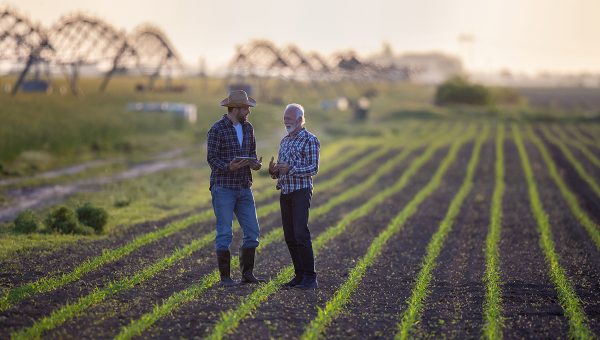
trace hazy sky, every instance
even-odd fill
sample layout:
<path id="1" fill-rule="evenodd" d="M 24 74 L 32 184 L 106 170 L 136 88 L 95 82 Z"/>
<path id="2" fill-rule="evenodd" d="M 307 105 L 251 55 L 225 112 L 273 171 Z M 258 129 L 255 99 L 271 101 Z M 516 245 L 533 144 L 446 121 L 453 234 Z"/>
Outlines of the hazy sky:
<path id="1" fill-rule="evenodd" d="M 567 72 L 600 71 L 600 0 L 422 0 L 418 1 L 348 0 L 262 0 L 244 1 L 222 0 L 93 0 L 20 0 L 5 3 L 28 15 L 33 20 L 49 26 L 63 15 L 76 11 L 99 16 L 116 26 L 130 31 L 140 23 L 149 22 L 156 24 L 164 30 L 187 63 L 196 66 L 200 57 L 204 57 L 210 69 L 224 64 L 235 54 L 235 46 L 256 38 L 271 40 L 281 47 L 292 42 L 302 49 L 328 53 L 338 50 L 354 49 L 364 55 L 379 51 L 384 41 L 389 43 L 395 52 L 439 50 L 466 57 L 465 65 L 469 70 L 492 71 L 506 68 L 519 72 L 535 73 L 541 71 Z M 470 45 L 460 44 L 458 38 L 462 34 L 471 34 L 475 39 Z"/>

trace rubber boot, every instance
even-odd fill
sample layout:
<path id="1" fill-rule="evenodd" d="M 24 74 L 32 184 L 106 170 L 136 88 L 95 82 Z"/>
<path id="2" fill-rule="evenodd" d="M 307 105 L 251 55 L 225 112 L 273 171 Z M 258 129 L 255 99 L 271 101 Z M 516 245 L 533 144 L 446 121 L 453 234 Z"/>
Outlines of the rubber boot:
<path id="1" fill-rule="evenodd" d="M 220 280 L 220 285 L 224 287 L 231 287 L 237 285 L 235 281 L 231 279 L 230 274 L 230 270 L 231 254 L 229 250 L 217 250 L 216 252 L 220 276 L 221 282 Z"/>
<path id="2" fill-rule="evenodd" d="M 240 266 L 242 277 L 241 283 L 263 283 L 267 280 L 257 278 L 253 275 L 253 271 L 255 258 L 255 254 L 256 248 L 240 248 Z"/>

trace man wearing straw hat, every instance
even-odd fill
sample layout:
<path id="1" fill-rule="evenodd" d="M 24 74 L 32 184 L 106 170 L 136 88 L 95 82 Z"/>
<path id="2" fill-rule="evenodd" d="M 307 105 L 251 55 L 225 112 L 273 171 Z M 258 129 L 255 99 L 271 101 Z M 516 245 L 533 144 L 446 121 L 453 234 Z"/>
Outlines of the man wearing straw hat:
<path id="1" fill-rule="evenodd" d="M 252 181 L 251 169 L 256 171 L 261 168 L 262 157 L 257 160 L 256 149 L 256 144 L 253 127 L 247 120 L 251 107 L 255 107 L 256 101 L 250 97 L 242 90 L 236 90 L 230 92 L 228 97 L 219 104 L 228 108 L 228 112 L 209 129 L 207 143 L 207 160 L 211 168 L 210 187 L 213 208 L 216 218 L 216 232 L 215 245 L 218 265 L 222 286 L 229 287 L 238 284 L 230 278 L 231 254 L 229 248 L 233 238 L 232 228 L 233 214 L 235 214 L 243 232 L 243 241 L 239 251 L 240 267 L 242 276 L 241 283 L 254 283 L 265 282 L 265 280 L 257 279 L 253 274 L 255 251 L 259 243 L 259 227 L 253 194 L 251 189 Z"/>

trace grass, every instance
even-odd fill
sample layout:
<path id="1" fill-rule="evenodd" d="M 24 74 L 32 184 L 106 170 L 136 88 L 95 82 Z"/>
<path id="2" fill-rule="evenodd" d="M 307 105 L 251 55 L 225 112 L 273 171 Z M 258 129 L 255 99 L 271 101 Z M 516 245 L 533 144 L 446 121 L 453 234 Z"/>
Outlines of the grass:
<path id="1" fill-rule="evenodd" d="M 484 141 L 488 138 L 489 130 L 487 124 L 482 133 L 477 137 L 467 169 L 466 175 L 458 192 L 452 200 L 447 211 L 446 215 L 428 244 L 422 267 L 417 277 L 416 282 L 408 302 L 408 306 L 401 318 L 399 326 L 399 331 L 394 338 L 399 339 L 408 339 L 412 330 L 417 324 L 424 307 L 425 300 L 428 294 L 428 287 L 433 277 L 433 271 L 437 265 L 436 262 L 444 244 L 446 238 L 452 229 L 455 220 L 459 213 L 463 203 L 471 191 L 476 168 L 479 161 L 481 148 Z M 436 188 L 440 185 L 441 177 L 438 177 L 434 183 Z"/>
<path id="2" fill-rule="evenodd" d="M 80 278 L 85 274 L 94 270 L 108 263 L 114 262 L 141 247 L 178 232 L 186 229 L 195 224 L 207 221 L 214 217 L 212 209 L 207 209 L 199 213 L 178 221 L 173 222 L 161 229 L 138 236 L 132 241 L 120 247 L 113 249 L 104 251 L 103 254 L 87 260 L 72 271 L 58 276 L 47 276 L 30 283 L 25 284 L 11 289 L 5 295 L 0 298 L 0 311 L 4 311 L 19 302 L 35 295 L 54 290 L 66 284 L 74 281 Z M 262 217 L 276 210 L 278 206 L 278 202 L 273 203 L 262 207 L 257 211 L 257 216 Z"/>
<path id="3" fill-rule="evenodd" d="M 447 156 L 438 168 L 429 183 L 419 191 L 409 203 L 393 218 L 384 231 L 379 234 L 370 245 L 366 253 L 358 262 L 358 263 L 350 272 L 347 279 L 336 292 L 333 298 L 328 301 L 323 309 L 319 309 L 316 318 L 312 320 L 305 330 L 301 338 L 304 339 L 316 339 L 320 337 L 325 329 L 342 310 L 345 305 L 349 302 L 352 294 L 358 287 L 368 268 L 377 260 L 385 246 L 392 236 L 400 231 L 408 219 L 416 213 L 421 203 L 435 191 L 441 184 L 443 176 L 454 161 L 458 151 L 465 140 L 453 144 Z"/>
<path id="4" fill-rule="evenodd" d="M 118 281 L 114 286 L 110 286 L 105 290 L 92 293 L 97 295 L 84 297 L 74 306 L 69 305 L 54 313 L 50 316 L 37 323 L 29 330 L 24 331 L 23 335 L 41 334 L 42 331 L 53 328 L 62 323 L 68 318 L 77 315 L 90 306 L 99 302 L 109 295 L 124 289 L 130 288 L 141 282 L 141 278 L 147 279 L 156 274 L 159 269 L 162 270 L 173 264 L 172 257 L 179 253 L 177 252 L 171 256 L 134 275 L 133 278 L 128 278 Z M 94 266 L 90 265 L 83 268 L 76 274 L 47 286 L 44 290 L 35 291 L 32 287 L 22 286 L 23 292 L 18 291 L 9 291 L 6 305 L 1 308 L 7 308 L 11 305 L 35 294 L 54 289 L 78 278 L 85 273 L 97 268 L 102 264 L 108 263 L 116 260 L 115 256 L 110 257 L 111 253 L 104 253 L 108 256 L 103 263 L 98 263 Z M 273 235 L 279 235 L 281 232 L 275 232 L 265 238 L 261 243 L 263 247 L 268 245 L 273 240 Z M 208 241 L 214 238 L 213 234 L 209 233 L 202 237 L 202 246 L 209 245 Z M 256 213 L 261 217 L 269 213 L 271 209 L 266 209 L 260 210 Z M 383 171 L 375 172 L 373 177 L 382 175 Z M 205 220 L 205 216 L 213 212 L 207 210 L 203 216 Z M 184 249 L 199 243 L 193 242 Z M 116 255 L 122 257 L 127 253 L 123 253 Z M 322 215 L 329 211 L 322 211 Z M 351 173 L 347 173 L 345 176 L 351 175 Z M 333 205 L 329 207 L 331 209 L 336 205 Z M 116 291 L 114 287 L 120 287 Z M 195 250 L 200 249 L 193 246 Z M 339 201 L 339 205 L 344 201 Z M 266 207 L 272 206 L 272 203 Z M 190 252 L 185 253 L 190 255 Z"/>
<path id="5" fill-rule="evenodd" d="M 566 145 L 562 141 L 551 134 L 546 127 L 542 127 L 542 132 L 545 138 L 560 149 L 563 154 L 571 164 L 574 168 L 579 176 L 587 183 L 599 199 L 600 197 L 600 187 L 591 175 L 586 171 L 581 163 L 573 154 Z"/>
<path id="6" fill-rule="evenodd" d="M 549 269 L 551 279 L 557 291 L 560 303 L 564 311 L 568 321 L 569 327 L 569 336 L 578 339 L 593 339 L 594 337 L 587 324 L 588 320 L 582 307 L 581 302 L 574 289 L 571 281 L 567 276 L 564 270 L 560 265 L 558 255 L 555 250 L 554 242 L 552 238 L 551 227 L 550 222 L 539 197 L 537 186 L 524 144 L 518 127 L 513 123 L 512 130 L 519 154 L 527 182 L 529 194 L 531 210 L 535 218 L 540 238 L 540 245 L 544 253 Z"/>
<path id="7" fill-rule="evenodd" d="M 125 181 L 108 184 L 101 191 L 93 192 L 84 192 L 74 195 L 64 203 L 68 206 L 74 208 L 85 202 L 91 202 L 106 209 L 110 216 L 106 229 L 106 235 L 118 236 L 119 234 L 126 233 L 129 226 L 151 220 L 157 220 L 183 213 L 192 212 L 200 207 L 209 208 L 210 196 L 208 189 L 209 170 L 207 166 L 192 166 L 179 169 L 173 169 Z M 12 233 L 10 224 L 6 223 L 0 230 L 0 259 L 5 259 L 16 253 L 35 249 L 39 251 L 51 251 L 63 245 L 77 241 L 84 242 L 97 240 L 106 236 L 85 237 L 50 234 L 39 234 L 23 235 Z M 342 139 L 323 147 L 322 165 L 320 172 L 325 174 L 349 159 L 361 155 L 369 148 L 378 145 L 379 141 Z M 253 188 L 257 202 L 275 197 L 279 192 L 272 190 L 273 181 L 259 173 L 254 175 L 255 181 Z M 130 202 L 124 207 L 116 207 L 115 202 L 119 200 Z M 204 162 L 200 155 L 191 159 L 195 162 Z M 49 211 L 51 207 L 40 211 L 38 215 L 42 216 Z M 340 154 L 341 150 L 347 149 L 350 144 L 355 147 Z"/>
<path id="8" fill-rule="evenodd" d="M 334 239 L 346 230 L 349 225 L 358 219 L 367 215 L 373 211 L 375 207 L 382 203 L 391 196 L 401 191 L 409 182 L 426 161 L 430 159 L 439 145 L 432 144 L 425 150 L 423 154 L 414 161 L 394 185 L 380 192 L 368 201 L 348 214 L 339 222 L 334 226 L 328 228 L 314 240 L 313 245 L 315 256 L 324 248 L 326 244 Z M 293 266 L 287 266 L 279 272 L 276 278 L 252 293 L 249 297 L 245 298 L 241 304 L 235 309 L 225 312 L 215 326 L 208 339 L 220 339 L 229 334 L 238 326 L 240 321 L 254 310 L 271 295 L 279 289 L 283 283 L 291 279 L 293 272 Z M 471 133 L 467 133 L 453 143 L 450 150 L 442 163 L 443 164 L 450 162 L 455 158 L 458 146 L 463 144 L 473 134 L 471 129 Z"/>
<path id="9" fill-rule="evenodd" d="M 205 276 L 200 282 L 189 287 L 182 291 L 176 292 L 161 304 L 155 306 L 152 311 L 133 321 L 127 326 L 122 329 L 118 337 L 120 339 L 129 339 L 134 336 L 139 335 L 162 317 L 171 313 L 181 305 L 198 298 L 207 289 L 218 282 L 218 273 L 215 269 L 213 272 Z M 337 234 L 341 233 L 351 222 L 367 213 L 371 210 L 384 199 L 391 194 L 389 187 L 385 192 L 378 195 L 376 200 L 370 199 L 371 204 L 365 204 L 359 213 L 354 212 L 347 216 L 334 228 L 329 228 L 337 230 Z M 435 150 L 439 148 L 442 144 L 430 146 L 424 154 L 412 163 L 409 169 L 402 177 L 400 181 L 405 186 L 409 178 L 423 165 L 426 160 L 432 157 Z M 283 238 L 283 233 L 280 228 L 271 232 L 261 241 L 261 245 L 258 249 L 259 253 L 274 240 L 281 241 Z M 284 274 L 280 274 L 275 280 L 270 282 L 265 286 L 260 289 L 272 289 L 273 282 L 277 282 L 275 290 L 293 273 L 293 269 L 287 268 Z M 366 181 L 375 181 L 385 174 L 383 170 L 378 170 L 369 177 Z M 315 251 L 323 238 L 331 239 L 335 236 L 330 232 L 315 240 Z M 328 212 L 324 210 L 311 212 L 311 220 Z M 330 200 L 338 199 L 339 203 L 344 203 L 340 199 L 345 194 L 344 192 Z"/>
<path id="10" fill-rule="evenodd" d="M 504 163 L 504 151 L 505 129 L 504 125 L 499 125 L 497 130 L 496 139 L 495 183 L 491 206 L 491 213 L 489 229 L 486 239 L 486 246 L 485 250 L 486 266 L 484 277 L 485 288 L 486 292 L 484 306 L 484 316 L 485 322 L 483 328 L 483 333 L 484 337 L 491 340 L 498 339 L 502 339 L 503 318 L 502 315 L 502 296 L 500 274 L 500 257 L 498 245 L 500 240 L 503 214 L 502 213 L 502 204 L 505 188 L 504 178 L 505 174 Z"/>
<path id="11" fill-rule="evenodd" d="M 572 213 L 590 236 L 599 251 L 600 249 L 600 228 L 579 205 L 577 197 L 575 193 L 569 189 L 560 174 L 556 165 L 542 141 L 534 134 L 531 128 L 527 128 L 527 135 L 531 141 L 535 144 L 537 148 L 540 152 L 548 170 L 550 175 L 570 209 Z"/>

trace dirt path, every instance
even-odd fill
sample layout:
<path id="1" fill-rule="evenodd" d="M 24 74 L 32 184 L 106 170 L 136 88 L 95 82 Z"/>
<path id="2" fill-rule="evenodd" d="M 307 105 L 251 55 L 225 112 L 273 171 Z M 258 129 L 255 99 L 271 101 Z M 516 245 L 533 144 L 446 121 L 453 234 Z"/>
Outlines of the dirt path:
<path id="1" fill-rule="evenodd" d="M 22 188 L 11 190 L 7 193 L 11 201 L 8 204 L 0 208 L 0 222 L 13 220 L 21 211 L 28 209 L 37 209 L 64 201 L 68 197 L 79 192 L 90 191 L 98 191 L 103 185 L 128 180 L 166 170 L 177 168 L 192 167 L 196 168 L 202 166 L 198 163 L 194 163 L 189 159 L 179 159 L 160 161 L 155 161 L 143 164 L 135 165 L 128 169 L 119 173 L 112 175 L 74 181 L 69 183 L 38 187 L 28 188 Z"/>

